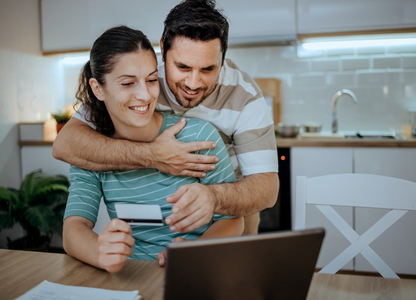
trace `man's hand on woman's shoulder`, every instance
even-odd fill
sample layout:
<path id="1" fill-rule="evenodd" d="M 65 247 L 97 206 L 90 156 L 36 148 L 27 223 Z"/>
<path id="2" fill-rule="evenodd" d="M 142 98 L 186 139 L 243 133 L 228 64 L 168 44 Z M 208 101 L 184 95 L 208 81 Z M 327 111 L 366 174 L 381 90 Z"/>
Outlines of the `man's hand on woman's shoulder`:
<path id="1" fill-rule="evenodd" d="M 150 167 L 165 173 L 178 176 L 203 177 L 206 175 L 204 171 L 209 171 L 215 169 L 215 164 L 218 160 L 217 156 L 202 155 L 196 154 L 192 154 L 189 152 L 198 151 L 204 149 L 212 149 L 216 147 L 216 144 L 210 141 L 202 141 L 187 143 L 183 143 L 176 140 L 175 136 L 184 128 L 186 121 L 183 117 L 178 123 L 167 129 L 152 142 L 150 143 L 151 147 L 151 151 L 149 151 L 150 159 Z"/>

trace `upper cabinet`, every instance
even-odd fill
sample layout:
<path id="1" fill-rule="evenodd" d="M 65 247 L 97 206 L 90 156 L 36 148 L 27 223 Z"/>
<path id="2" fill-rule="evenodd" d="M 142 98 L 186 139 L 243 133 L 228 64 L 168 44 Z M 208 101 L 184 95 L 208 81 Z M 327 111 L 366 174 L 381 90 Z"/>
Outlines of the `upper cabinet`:
<path id="1" fill-rule="evenodd" d="M 230 25 L 229 36 L 229 44 L 245 44 L 255 42 L 275 42 L 292 40 L 296 40 L 296 17 L 295 0 L 260 0 L 252 1 L 230 0 L 217 0 L 218 7 L 223 8 L 225 13 L 229 20 Z"/>
<path id="2" fill-rule="evenodd" d="M 223 9 L 230 22 L 229 45 L 271 42 L 294 41 L 297 34 L 355 31 L 416 27 L 416 0 L 260 0 L 252 1 L 230 0 L 217 0 L 217 6 Z M 163 23 L 167 14 L 181 0 L 157 0 L 153 1 L 143 0 L 41 0 L 42 32 L 43 52 L 60 52 L 90 49 L 94 40 L 108 28 L 119 25 L 126 25 L 143 31 L 154 45 L 159 43 L 163 30 Z"/>
<path id="3" fill-rule="evenodd" d="M 95 39 L 107 29 L 119 25 L 125 25 L 143 31 L 152 43 L 159 43 L 163 30 L 163 23 L 168 13 L 181 0 L 159 0 L 155 1 L 141 0 L 41 0 L 42 32 L 43 52 L 60 52 L 90 49 Z M 251 1 L 229 0 L 217 0 L 217 6 L 224 9 L 225 14 L 228 18 L 230 23 L 229 41 L 230 45 L 257 42 L 262 42 L 296 40 L 295 0 L 263 0 Z"/>
<path id="4" fill-rule="evenodd" d="M 298 34 L 356 31 L 386 29 L 390 29 L 416 27 L 416 0 L 297 0 L 297 24 Z"/>
<path id="5" fill-rule="evenodd" d="M 41 0 L 42 40 L 43 52 L 60 52 L 90 49 L 94 41 L 106 30 L 114 26 L 125 25 L 143 31 L 152 43 L 159 43 L 163 30 L 163 22 L 170 9 L 180 2 L 179 0 L 159 0 L 155 1 L 133 0 Z"/>

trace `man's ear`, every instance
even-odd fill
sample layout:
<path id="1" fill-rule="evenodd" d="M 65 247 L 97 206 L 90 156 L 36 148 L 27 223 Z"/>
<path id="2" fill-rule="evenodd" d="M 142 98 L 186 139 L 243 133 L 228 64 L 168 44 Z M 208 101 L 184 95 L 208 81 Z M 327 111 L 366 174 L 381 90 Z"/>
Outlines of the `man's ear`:
<path id="1" fill-rule="evenodd" d="M 164 50 L 163 51 L 163 46 L 162 37 L 160 40 L 160 46 L 162 58 L 162 61 L 165 62 L 163 54 Z"/>
<path id="2" fill-rule="evenodd" d="M 94 78 L 92 78 L 89 80 L 89 84 L 92 90 L 92 91 L 98 100 L 103 101 L 105 100 L 104 96 L 103 89 L 96 79 Z"/>

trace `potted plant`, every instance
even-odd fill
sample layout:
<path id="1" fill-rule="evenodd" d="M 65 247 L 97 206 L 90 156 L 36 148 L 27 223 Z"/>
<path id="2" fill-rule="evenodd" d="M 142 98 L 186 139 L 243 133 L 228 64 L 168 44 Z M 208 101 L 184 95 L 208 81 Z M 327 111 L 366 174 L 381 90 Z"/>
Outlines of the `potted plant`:
<path id="1" fill-rule="evenodd" d="M 22 182 L 19 190 L 8 188 L 0 187 L 0 232 L 4 229 L 11 228 L 16 223 L 20 224 L 24 230 L 26 235 L 23 237 L 13 241 L 8 238 L 8 245 L 9 249 L 27 250 L 47 250 L 54 232 L 62 236 L 63 222 L 63 217 L 68 195 L 69 180 L 65 175 L 43 176 L 41 169 L 27 175 Z"/>
<path id="2" fill-rule="evenodd" d="M 59 132 L 62 128 L 71 118 L 73 114 L 73 113 L 71 110 L 67 109 L 63 111 L 59 111 L 56 113 L 52 113 L 51 116 L 56 120 L 57 124 L 57 133 L 59 133 Z"/>

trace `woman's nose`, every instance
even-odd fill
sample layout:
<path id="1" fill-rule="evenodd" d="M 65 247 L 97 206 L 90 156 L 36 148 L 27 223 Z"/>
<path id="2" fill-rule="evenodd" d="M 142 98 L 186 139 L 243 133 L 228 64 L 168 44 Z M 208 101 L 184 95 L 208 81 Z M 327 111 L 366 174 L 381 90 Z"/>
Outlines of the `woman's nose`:
<path id="1" fill-rule="evenodd" d="M 141 100 L 146 101 L 150 100 L 151 98 L 150 94 L 146 85 L 138 85 L 135 92 L 134 96 L 137 100 Z"/>

